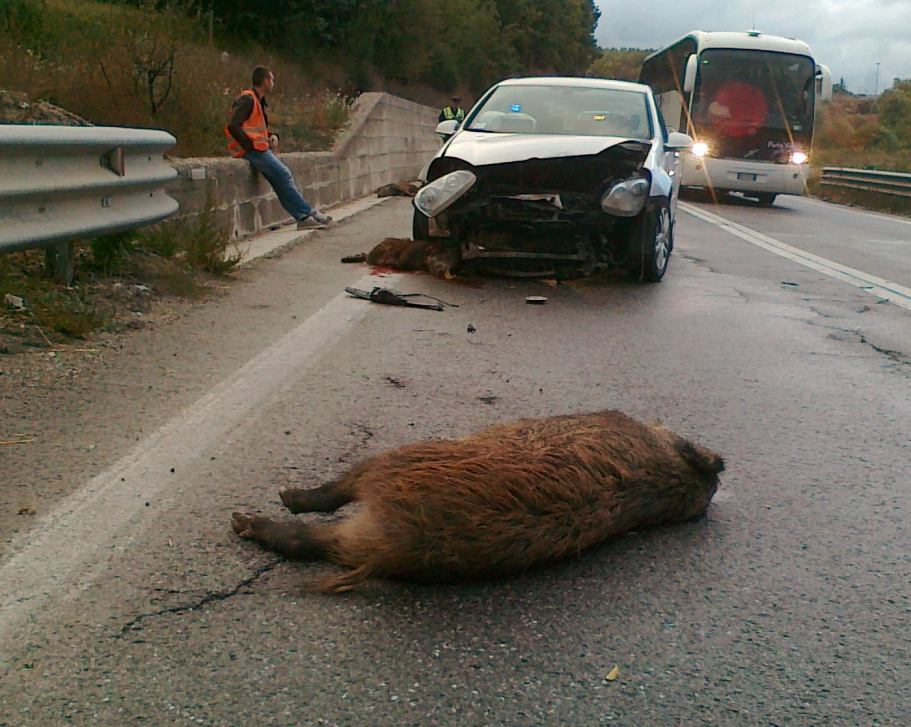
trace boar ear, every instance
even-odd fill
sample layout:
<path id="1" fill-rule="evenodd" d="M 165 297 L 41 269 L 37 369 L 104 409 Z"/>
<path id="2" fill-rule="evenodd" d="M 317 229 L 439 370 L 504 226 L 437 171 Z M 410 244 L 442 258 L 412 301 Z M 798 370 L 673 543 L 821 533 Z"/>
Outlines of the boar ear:
<path id="1" fill-rule="evenodd" d="M 697 473 L 708 476 L 714 476 L 723 471 L 725 466 L 722 458 L 706 449 L 690 442 L 686 440 L 682 440 L 676 444 L 676 450 L 680 455 Z"/>

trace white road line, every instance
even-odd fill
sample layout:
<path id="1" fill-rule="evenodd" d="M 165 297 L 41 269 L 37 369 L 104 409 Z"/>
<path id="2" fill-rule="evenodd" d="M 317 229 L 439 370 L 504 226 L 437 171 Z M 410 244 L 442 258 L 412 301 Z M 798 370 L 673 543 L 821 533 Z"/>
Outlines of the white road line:
<path id="1" fill-rule="evenodd" d="M 716 226 L 745 241 L 792 261 L 841 281 L 846 282 L 858 288 L 906 309 L 911 310 L 911 288 L 906 287 L 799 249 L 739 224 L 687 203 L 678 202 L 678 207 L 692 216 Z"/>
<path id="2" fill-rule="evenodd" d="M 181 483 L 180 473 L 250 417 L 250 412 L 282 387 L 291 375 L 305 371 L 319 363 L 319 354 L 342 338 L 352 327 L 367 316 L 371 303 L 341 294 L 139 444 L 133 451 L 67 498 L 29 532 L 12 542 L 12 553 L 0 565 L 0 665 L 5 661 L 3 643 L 15 637 L 20 627 L 34 612 L 47 609 L 52 599 L 70 600 L 86 589 L 107 566 L 110 557 L 129 545 L 143 526 L 136 522 L 149 500 L 167 498 L 169 488 Z M 378 280 L 373 276 L 366 276 L 353 287 L 371 290 Z M 383 281 L 391 288 L 401 275 L 386 276 Z"/>

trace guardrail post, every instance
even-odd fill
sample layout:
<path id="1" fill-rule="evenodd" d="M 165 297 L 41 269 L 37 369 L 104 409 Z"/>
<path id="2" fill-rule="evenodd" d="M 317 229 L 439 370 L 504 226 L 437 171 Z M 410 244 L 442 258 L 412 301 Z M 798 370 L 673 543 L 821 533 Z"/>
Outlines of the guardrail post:
<path id="1" fill-rule="evenodd" d="M 45 259 L 46 274 L 56 282 L 68 286 L 73 283 L 75 271 L 75 243 L 70 241 L 53 244 L 46 248 Z"/>

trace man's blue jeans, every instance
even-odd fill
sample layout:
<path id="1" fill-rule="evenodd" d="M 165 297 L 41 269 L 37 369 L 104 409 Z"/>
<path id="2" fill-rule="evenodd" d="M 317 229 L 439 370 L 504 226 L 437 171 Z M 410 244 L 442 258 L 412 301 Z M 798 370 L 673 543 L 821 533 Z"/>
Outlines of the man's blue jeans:
<path id="1" fill-rule="evenodd" d="M 299 221 L 308 217 L 313 213 L 313 209 L 298 190 L 290 170 L 271 150 L 263 151 L 254 150 L 246 153 L 243 158 L 247 160 L 270 184 L 275 192 L 281 205 L 295 220 Z"/>

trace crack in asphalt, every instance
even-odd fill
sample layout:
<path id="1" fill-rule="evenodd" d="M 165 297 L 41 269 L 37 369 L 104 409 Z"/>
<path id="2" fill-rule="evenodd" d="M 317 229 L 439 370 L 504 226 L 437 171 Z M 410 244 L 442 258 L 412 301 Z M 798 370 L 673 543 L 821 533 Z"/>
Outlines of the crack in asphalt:
<path id="1" fill-rule="evenodd" d="M 120 640 L 129 634 L 141 631 L 143 623 L 149 619 L 168 614 L 176 614 L 195 610 L 211 603 L 223 601 L 240 594 L 243 589 L 249 586 L 267 573 L 273 570 L 281 562 L 278 558 L 269 563 L 255 570 L 251 576 L 243 580 L 233 588 L 222 592 L 207 593 L 200 599 L 193 603 L 169 608 L 150 613 L 140 615 L 133 619 L 123 626 L 119 633 L 114 636 L 114 640 Z"/>
<path id="2" fill-rule="evenodd" d="M 847 342 L 847 336 L 853 337 L 856 342 L 869 347 L 879 354 L 890 359 L 891 363 L 901 366 L 911 366 L 911 357 L 901 351 L 876 345 L 867 339 L 865 334 L 861 331 L 813 321 L 809 321 L 809 325 L 820 327 L 831 331 L 827 338 L 840 342 Z M 820 314 L 825 317 L 829 317 L 824 314 Z M 844 337 L 837 334 L 845 334 Z"/>
<path id="3" fill-rule="evenodd" d="M 361 446 L 365 446 L 375 435 L 366 425 L 356 424 L 355 427 L 362 435 Z"/>
<path id="4" fill-rule="evenodd" d="M 718 274 L 719 271 L 713 267 L 704 259 L 691 255 L 677 251 L 674 251 L 676 255 L 683 259 L 690 261 L 712 273 Z"/>
<path id="5" fill-rule="evenodd" d="M 904 354 L 903 352 L 878 346 L 867 340 L 863 334 L 860 334 L 860 343 L 861 343 L 870 347 L 876 352 L 889 358 L 895 363 L 903 365 L 911 365 L 911 358 Z"/>
<path id="6" fill-rule="evenodd" d="M 365 425 L 358 423 L 353 424 L 354 429 L 351 433 L 356 436 L 358 433 L 361 435 L 358 444 L 348 448 L 337 458 L 337 463 L 348 463 L 351 457 L 357 455 L 359 451 L 367 446 L 370 440 L 374 438 L 374 433 Z"/>

